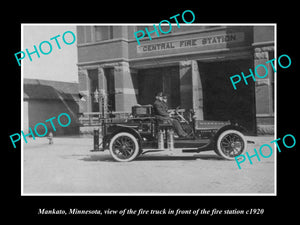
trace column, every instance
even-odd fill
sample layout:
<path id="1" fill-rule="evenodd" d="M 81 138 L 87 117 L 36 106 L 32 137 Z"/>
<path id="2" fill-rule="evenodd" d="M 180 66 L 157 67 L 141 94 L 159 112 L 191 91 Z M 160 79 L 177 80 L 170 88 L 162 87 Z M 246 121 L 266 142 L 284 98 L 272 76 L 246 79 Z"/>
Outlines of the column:
<path id="1" fill-rule="evenodd" d="M 255 84 L 256 106 L 256 111 L 257 115 L 272 115 L 273 113 L 273 102 L 272 98 L 273 94 L 272 91 L 272 82 L 274 78 L 273 70 L 271 64 L 266 64 L 265 62 L 275 57 L 269 57 L 271 51 L 273 51 L 273 47 L 258 47 L 254 49 L 255 53 L 254 54 L 254 68 L 260 64 L 267 66 L 268 70 L 268 75 L 264 78 L 257 78 Z M 263 75 L 265 74 L 265 69 L 262 68 L 264 67 L 259 67 L 257 71 L 258 74 Z"/>
<path id="2" fill-rule="evenodd" d="M 192 109 L 193 107 L 193 93 L 192 88 L 193 90 L 192 79 L 192 71 L 191 60 L 187 61 L 182 61 L 179 63 L 179 67 L 180 85 L 180 96 L 181 108 L 188 109 Z"/>
<path id="3" fill-rule="evenodd" d="M 197 61 L 193 60 L 190 60 L 186 61 L 182 61 L 179 63 L 180 83 L 180 92 L 181 108 L 188 109 L 192 109 L 195 111 L 195 115 L 197 120 L 203 120 L 203 93 L 201 80 Z"/>
<path id="4" fill-rule="evenodd" d="M 106 96 L 104 102 L 104 111 L 106 114 L 107 110 L 107 81 L 105 75 L 104 68 L 102 66 L 98 66 L 98 83 L 99 95 L 103 97 L 104 94 Z M 101 98 L 98 104 L 99 104 L 99 112 L 102 113 L 102 108 L 103 106 L 101 100 L 102 102 Z"/>
<path id="5" fill-rule="evenodd" d="M 255 87 L 256 115 L 257 127 L 258 133 L 274 133 L 274 125 L 273 94 L 274 96 L 272 85 L 274 81 L 274 73 L 271 64 L 266 64 L 265 62 L 270 60 L 274 58 L 274 46 L 261 46 L 254 49 L 254 68 L 260 64 L 267 66 L 268 71 L 268 75 L 264 78 L 256 78 Z M 258 74 L 263 75 L 265 74 L 265 70 L 262 66 L 257 71 Z"/>
<path id="6" fill-rule="evenodd" d="M 134 75 L 134 71 L 131 71 L 130 67 L 128 62 L 119 62 L 118 64 L 114 66 L 115 89 L 115 93 L 116 111 L 126 112 L 130 112 L 133 105 L 137 104 L 137 97 L 138 91 L 136 87 L 136 76 Z"/>
<path id="7" fill-rule="evenodd" d="M 78 75 L 79 87 L 79 91 L 80 95 L 87 101 L 80 101 L 79 106 L 79 113 L 91 111 L 90 110 L 90 103 L 91 99 L 89 93 L 89 82 L 87 69 L 86 69 L 82 67 L 78 67 Z"/>
<path id="8" fill-rule="evenodd" d="M 203 92 L 201 79 L 197 61 L 193 60 L 191 66 L 192 64 L 192 79 L 193 103 L 193 108 L 195 112 L 196 119 L 199 120 L 203 120 Z"/>

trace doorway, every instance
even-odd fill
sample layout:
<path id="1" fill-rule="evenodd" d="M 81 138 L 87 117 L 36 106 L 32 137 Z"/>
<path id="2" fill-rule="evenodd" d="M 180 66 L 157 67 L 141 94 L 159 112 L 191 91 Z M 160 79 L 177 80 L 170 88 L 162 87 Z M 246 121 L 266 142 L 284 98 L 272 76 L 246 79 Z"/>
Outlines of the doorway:
<path id="1" fill-rule="evenodd" d="M 250 134 L 256 134 L 256 119 L 255 96 L 255 83 L 248 78 L 248 85 L 240 85 L 238 89 L 234 90 L 230 81 L 229 77 L 236 74 L 240 74 L 244 72 L 246 76 L 250 73 L 248 68 L 253 68 L 253 60 L 249 59 L 242 59 L 240 60 L 233 60 L 214 62 L 198 62 L 198 66 L 202 83 L 203 93 L 203 108 L 204 120 L 228 120 L 237 122 L 248 130 Z"/>
<path id="2" fill-rule="evenodd" d="M 138 70 L 138 79 L 139 95 L 138 102 L 143 105 L 148 104 L 152 104 L 155 100 L 155 94 L 161 91 L 165 93 L 168 97 L 168 104 L 169 108 L 175 108 L 180 105 L 180 89 L 179 70 L 179 66 L 171 66 L 167 67 L 156 68 L 142 69 Z"/>

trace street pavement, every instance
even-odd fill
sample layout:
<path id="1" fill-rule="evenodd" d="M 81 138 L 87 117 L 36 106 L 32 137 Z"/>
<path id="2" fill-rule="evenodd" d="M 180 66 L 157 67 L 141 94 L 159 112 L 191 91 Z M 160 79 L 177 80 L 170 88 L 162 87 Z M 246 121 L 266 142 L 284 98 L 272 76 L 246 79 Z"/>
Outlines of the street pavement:
<path id="1" fill-rule="evenodd" d="M 149 195 L 178 195 L 188 194 L 197 195 L 274 195 L 276 184 L 274 156 L 276 151 L 273 145 L 273 153 L 271 157 L 267 158 L 260 157 L 261 161 L 258 161 L 256 157 L 252 158 L 253 164 L 251 165 L 248 160 L 241 164 L 240 170 L 235 161 L 224 160 L 217 156 L 215 152 L 211 151 L 194 154 L 188 153 L 173 155 L 166 153 L 151 153 L 143 155 L 131 162 L 115 162 L 108 152 L 90 152 L 93 148 L 93 137 L 56 137 L 53 145 L 49 145 L 47 138 L 30 139 L 27 144 L 23 143 L 23 195 L 30 195 L 86 195 L 112 195 L 116 194 L 123 195 Z M 265 136 L 253 137 L 247 136 L 247 140 L 253 140 L 256 144 L 248 144 L 249 156 L 254 154 L 253 148 L 259 149 L 262 144 L 268 144 L 275 138 L 271 136 Z"/>

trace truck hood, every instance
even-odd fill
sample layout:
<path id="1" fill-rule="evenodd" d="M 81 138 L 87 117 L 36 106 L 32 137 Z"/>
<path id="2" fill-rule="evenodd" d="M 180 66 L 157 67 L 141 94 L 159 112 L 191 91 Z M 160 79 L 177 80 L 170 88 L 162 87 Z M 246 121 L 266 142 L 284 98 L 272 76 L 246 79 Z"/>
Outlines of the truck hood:
<path id="1" fill-rule="evenodd" d="M 201 120 L 197 120 L 196 119 L 195 124 L 197 130 L 206 129 L 218 129 L 224 126 L 232 124 L 229 122 L 231 121 L 217 121 Z"/>

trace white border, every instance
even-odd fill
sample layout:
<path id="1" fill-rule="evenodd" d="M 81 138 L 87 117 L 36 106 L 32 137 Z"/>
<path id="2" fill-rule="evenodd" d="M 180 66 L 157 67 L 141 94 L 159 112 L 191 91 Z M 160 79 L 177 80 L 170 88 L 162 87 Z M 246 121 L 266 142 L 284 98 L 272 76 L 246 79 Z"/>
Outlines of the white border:
<path id="1" fill-rule="evenodd" d="M 21 196 L 277 196 L 277 151 L 274 151 L 274 193 L 153 193 L 110 193 L 24 193 L 23 184 L 23 170 L 24 162 L 23 164 L 24 156 L 24 144 L 21 140 Z M 68 24 L 60 23 L 21 23 L 21 49 L 24 49 L 23 42 L 24 37 L 23 33 L 24 29 L 22 28 L 26 25 L 47 26 L 89 26 L 99 25 L 106 26 L 130 26 L 149 25 L 153 26 L 153 24 L 158 25 L 158 23 L 132 23 L 128 24 L 120 23 L 99 23 L 66 23 Z M 274 26 L 274 58 L 278 59 L 277 58 L 277 23 L 212 23 L 194 23 L 190 24 L 180 24 L 180 26 L 196 26 L 194 25 L 203 26 L 258 26 Z M 275 84 L 274 93 L 274 140 L 277 136 L 277 72 L 274 73 L 274 86 Z M 22 60 L 21 63 L 21 130 L 23 130 L 23 71 Z M 275 67 L 277 71 L 277 60 L 275 60 Z M 276 146 L 274 142 L 274 149 L 276 149 Z M 177 25 L 176 23 L 172 23 L 172 25 Z M 211 28 L 212 31 L 215 28 Z"/>
<path id="2" fill-rule="evenodd" d="M 23 87 L 23 71 L 22 60 L 21 62 L 21 130 L 23 130 L 23 108 L 24 104 L 23 95 L 24 92 Z M 21 144 L 21 195 L 24 195 L 23 184 L 23 178 L 24 172 L 23 168 L 24 164 L 23 165 L 24 159 L 24 153 L 23 148 L 24 144 L 22 140 L 20 140 Z M 24 49 L 23 43 L 24 37 L 23 33 L 24 29 L 23 30 L 23 26 L 21 23 L 21 49 Z"/>

